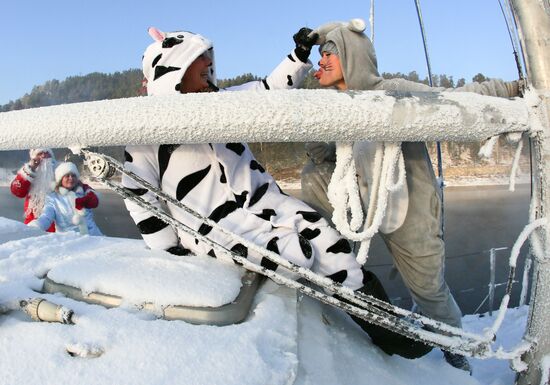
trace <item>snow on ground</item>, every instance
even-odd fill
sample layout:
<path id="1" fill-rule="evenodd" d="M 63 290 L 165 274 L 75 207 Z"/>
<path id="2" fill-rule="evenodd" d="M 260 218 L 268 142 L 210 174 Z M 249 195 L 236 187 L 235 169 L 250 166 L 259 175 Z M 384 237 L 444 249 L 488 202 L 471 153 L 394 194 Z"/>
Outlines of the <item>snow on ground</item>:
<path id="1" fill-rule="evenodd" d="M 4 237 L 0 246 L 0 305 L 15 307 L 18 299 L 36 296 L 44 275 L 49 271 L 59 279 L 88 285 L 87 290 L 115 291 L 131 299 L 120 308 L 106 309 L 100 306 L 87 304 L 57 295 L 39 295 L 74 310 L 76 315 L 76 325 L 32 322 L 22 311 L 12 311 L 0 316 L 0 384 L 56 384 L 60 383 L 97 384 L 255 384 L 315 385 L 358 384 L 420 385 L 461 384 L 505 385 L 514 383 L 514 375 L 505 361 L 472 359 L 473 377 L 446 364 L 440 351 L 433 351 L 422 359 L 410 360 L 383 354 L 344 313 L 269 282 L 258 293 L 249 318 L 242 324 L 220 327 L 157 319 L 153 314 L 137 310 L 134 304 L 144 299 L 167 303 L 184 297 L 183 302 L 192 303 L 213 287 L 224 292 L 223 299 L 231 298 L 232 284 L 218 281 L 239 281 L 235 266 L 222 263 L 208 257 L 175 257 L 165 253 L 146 250 L 142 241 L 70 234 L 50 234 L 38 236 L 17 222 L 0 217 L 0 233 L 19 235 L 11 241 Z M 508 348 L 519 342 L 525 327 L 527 308 L 508 311 L 496 342 Z M 463 320 L 465 329 L 480 332 L 492 323 L 492 317 L 466 316 Z M 67 350 L 85 355 L 100 354 L 97 358 L 72 357 Z M 199 283 L 206 288 L 204 293 L 196 288 Z"/>

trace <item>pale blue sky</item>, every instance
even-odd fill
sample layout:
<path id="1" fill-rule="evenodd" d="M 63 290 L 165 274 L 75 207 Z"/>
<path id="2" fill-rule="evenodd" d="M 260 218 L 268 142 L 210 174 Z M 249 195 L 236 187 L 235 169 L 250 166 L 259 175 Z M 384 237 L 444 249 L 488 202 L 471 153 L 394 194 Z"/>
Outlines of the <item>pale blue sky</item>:
<path id="1" fill-rule="evenodd" d="M 94 71 L 111 72 L 140 67 L 141 54 L 151 40 L 146 31 L 150 25 L 166 31 L 182 29 L 200 33 L 214 41 L 218 78 L 226 78 L 249 72 L 264 77 L 293 48 L 292 35 L 302 26 L 315 27 L 328 21 L 345 20 L 356 17 L 369 18 L 370 1 L 346 0 L 333 1 L 283 0 L 265 2 L 256 0 L 210 1 L 183 1 L 95 0 L 91 1 L 65 0 L 29 0 L 3 2 L 0 17 L 0 32 L 3 39 L 3 53 L 0 62 L 0 105 L 28 93 L 34 86 L 55 78 L 60 80 L 73 75 L 84 75 Z M 433 73 L 444 73 L 457 79 L 463 76 L 468 82 L 478 71 L 487 76 L 511 80 L 517 77 L 511 46 L 497 0 L 421 0 L 427 34 Z M 375 44 L 380 72 L 407 72 L 415 70 L 423 77 L 427 74 L 414 0 L 377 0 L 375 4 Z M 316 64 L 318 57 L 316 51 L 312 58 Z"/>

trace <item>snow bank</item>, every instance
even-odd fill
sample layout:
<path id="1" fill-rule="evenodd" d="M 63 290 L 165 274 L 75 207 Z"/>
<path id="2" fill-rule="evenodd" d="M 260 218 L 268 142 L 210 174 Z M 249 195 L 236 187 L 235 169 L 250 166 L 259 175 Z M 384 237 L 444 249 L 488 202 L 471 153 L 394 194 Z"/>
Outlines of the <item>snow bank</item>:
<path id="1" fill-rule="evenodd" d="M 468 93 L 387 93 L 383 91 L 339 92 L 332 90 L 276 90 L 268 92 L 252 91 L 192 94 L 151 97 L 141 97 L 63 105 L 0 113 L 0 150 L 40 147 L 100 146 L 134 144 L 230 142 L 275 142 L 316 140 L 325 141 L 383 140 L 388 141 L 428 141 L 432 140 L 469 141 L 481 140 L 506 132 L 521 132 L 529 130 L 529 113 L 523 100 L 511 100 Z"/>
<path id="2" fill-rule="evenodd" d="M 157 384 L 290 385 L 378 384 L 399 385 L 484 384 L 513 385 L 514 375 L 506 361 L 486 360 L 472 360 L 473 377 L 446 364 L 440 351 L 434 351 L 421 359 L 407 360 L 397 356 L 389 357 L 374 346 L 360 328 L 344 313 L 305 297 L 297 298 L 295 292 L 269 282 L 259 291 L 248 320 L 241 324 L 222 327 L 189 324 L 182 321 L 157 320 L 153 314 L 126 307 L 109 309 L 76 301 L 57 295 L 40 295 L 44 298 L 75 310 L 76 325 L 65 325 L 33 322 L 19 310 L 0 316 L 0 384 L 40 384 L 77 383 L 81 385 L 110 384 L 153 385 Z M 149 292 L 144 288 L 136 288 L 131 281 L 133 277 L 143 279 L 151 288 L 157 301 L 165 301 L 172 293 L 163 290 L 161 282 L 178 291 L 186 286 L 176 278 L 189 279 L 189 270 L 213 269 L 214 259 L 178 257 L 146 251 L 142 241 L 101 237 L 79 236 L 75 234 L 50 234 L 37 237 L 8 241 L 0 245 L 0 304 L 13 303 L 15 299 L 38 295 L 31 290 L 41 288 L 41 278 L 48 270 L 66 280 L 90 285 L 90 289 L 103 288 L 103 282 L 96 274 L 107 274 L 106 281 L 112 281 L 111 289 Z M 525 327 L 527 312 L 526 307 L 507 311 L 496 341 L 508 349 L 519 341 Z M 465 316 L 463 322 L 466 330 L 481 333 L 494 322 L 491 317 Z M 0 232 L 24 231 L 22 225 L 0 217 Z M 151 277 L 139 277 L 146 269 L 151 269 Z M 119 276 L 109 276 L 111 267 Z M 122 277 L 125 267 L 129 278 Z M 68 350 L 78 355 L 71 357 Z"/>

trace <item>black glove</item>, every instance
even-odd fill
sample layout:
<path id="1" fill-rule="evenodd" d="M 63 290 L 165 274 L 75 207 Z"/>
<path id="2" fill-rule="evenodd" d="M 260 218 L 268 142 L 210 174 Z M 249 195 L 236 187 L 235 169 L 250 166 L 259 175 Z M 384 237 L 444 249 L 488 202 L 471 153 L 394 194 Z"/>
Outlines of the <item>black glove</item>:
<path id="1" fill-rule="evenodd" d="M 316 33 L 310 36 L 309 36 L 312 31 L 312 29 L 306 27 L 302 27 L 297 33 L 293 35 L 293 39 L 296 45 L 295 51 L 294 51 L 299 60 L 305 63 L 307 63 L 312 47 L 315 43 L 319 35 Z"/>
<path id="2" fill-rule="evenodd" d="M 188 255 L 192 252 L 188 249 L 187 249 L 180 245 L 176 245 L 178 246 L 174 246 L 167 249 L 165 250 L 168 252 L 175 255 L 182 256 Z"/>

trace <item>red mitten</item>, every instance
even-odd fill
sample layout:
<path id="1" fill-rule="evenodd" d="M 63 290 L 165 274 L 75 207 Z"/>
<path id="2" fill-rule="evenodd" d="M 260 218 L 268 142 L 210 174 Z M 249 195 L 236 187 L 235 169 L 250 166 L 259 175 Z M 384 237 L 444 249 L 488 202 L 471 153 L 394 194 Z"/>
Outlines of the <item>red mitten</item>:
<path id="1" fill-rule="evenodd" d="M 85 206 L 86 200 L 86 196 L 82 197 L 80 197 L 75 199 L 75 206 L 76 210 L 82 210 Z"/>

